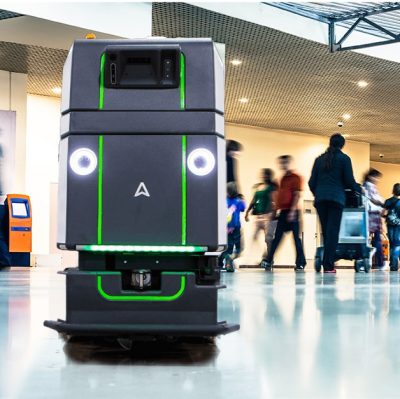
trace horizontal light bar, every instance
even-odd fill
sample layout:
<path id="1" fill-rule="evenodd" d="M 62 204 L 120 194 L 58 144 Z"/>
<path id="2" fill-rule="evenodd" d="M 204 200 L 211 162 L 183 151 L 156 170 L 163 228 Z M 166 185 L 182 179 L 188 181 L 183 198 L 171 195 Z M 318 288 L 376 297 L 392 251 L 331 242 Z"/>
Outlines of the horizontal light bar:
<path id="1" fill-rule="evenodd" d="M 182 253 L 206 252 L 208 248 L 201 246 L 157 246 L 135 245 L 84 245 L 80 246 L 77 246 L 77 250 L 89 251 L 98 252 L 143 252 Z"/>

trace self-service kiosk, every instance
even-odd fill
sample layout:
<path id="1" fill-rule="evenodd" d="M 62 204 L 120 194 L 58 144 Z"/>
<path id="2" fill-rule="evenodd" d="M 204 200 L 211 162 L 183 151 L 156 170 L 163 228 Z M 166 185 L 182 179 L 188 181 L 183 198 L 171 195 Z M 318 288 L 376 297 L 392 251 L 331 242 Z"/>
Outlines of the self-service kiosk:
<path id="1" fill-rule="evenodd" d="M 58 248 L 79 251 L 79 267 L 66 270 L 66 320 L 45 321 L 45 325 L 67 335 L 160 336 L 213 336 L 237 330 L 240 326 L 217 321 L 217 291 L 224 286 L 219 285 L 218 254 L 226 247 L 226 177 L 224 127 L 224 74 L 223 65 L 212 41 L 208 39 L 147 39 L 143 40 L 77 40 L 70 51 L 64 67 L 62 101 L 58 219 Z"/>
<path id="2" fill-rule="evenodd" d="M 4 205 L 0 205 L 0 266 L 30 266 L 30 254 L 32 250 L 32 216 L 31 205 L 29 196 L 20 194 L 8 194 Z"/>

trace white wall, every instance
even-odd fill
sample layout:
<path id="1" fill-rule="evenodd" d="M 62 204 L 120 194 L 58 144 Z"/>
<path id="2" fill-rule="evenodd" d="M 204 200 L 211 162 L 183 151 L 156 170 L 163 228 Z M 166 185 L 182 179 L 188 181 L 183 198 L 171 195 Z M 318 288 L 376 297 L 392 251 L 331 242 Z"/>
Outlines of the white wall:
<path id="1" fill-rule="evenodd" d="M 26 101 L 27 79 L 27 75 L 5 71 L 0 71 L 0 109 L 16 111 L 16 133 L 15 166 L 15 171 L 14 182 L 12 190 L 16 193 L 25 193 L 25 169 L 26 147 L 26 119 L 27 105 Z"/>
<path id="2" fill-rule="evenodd" d="M 379 162 L 371 162 L 371 167 L 376 169 L 380 171 L 383 175 L 378 187 L 380 193 L 384 198 L 388 198 L 392 196 L 392 188 L 395 183 L 400 183 L 400 165 L 396 164 L 385 163 Z"/>
<path id="3" fill-rule="evenodd" d="M 252 197 L 252 186 L 259 181 L 259 169 L 268 167 L 277 171 L 276 159 L 279 155 L 290 154 L 295 158 L 295 168 L 304 179 L 304 185 L 303 200 L 313 200 L 312 195 L 308 188 L 307 183 L 313 163 L 316 157 L 326 150 L 329 138 L 320 136 L 265 129 L 227 124 L 226 129 L 227 138 L 238 140 L 245 147 L 238 160 L 238 178 L 241 190 L 245 197 L 248 204 Z M 352 158 L 356 179 L 361 180 L 363 174 L 369 168 L 370 160 L 370 147 L 367 143 L 348 142 L 344 151 Z M 261 235 L 258 245 L 252 245 L 251 236 L 253 227 L 252 223 L 243 222 L 245 250 L 239 264 L 253 264 L 259 262 L 264 246 Z M 286 237 L 275 259 L 276 264 L 294 264 L 295 257 L 291 237 Z"/>
<path id="4" fill-rule="evenodd" d="M 26 156 L 26 191 L 31 197 L 33 212 L 33 254 L 48 254 L 50 251 L 50 184 L 58 181 L 58 150 L 60 123 L 60 99 L 53 97 L 28 95 L 27 100 L 27 134 L 26 141 L 28 150 Z"/>

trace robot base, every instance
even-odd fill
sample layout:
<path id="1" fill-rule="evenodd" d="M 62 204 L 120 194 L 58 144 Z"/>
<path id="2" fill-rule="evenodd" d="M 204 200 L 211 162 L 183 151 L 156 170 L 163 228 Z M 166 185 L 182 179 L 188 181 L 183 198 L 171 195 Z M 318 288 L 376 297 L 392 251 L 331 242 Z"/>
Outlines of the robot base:
<path id="1" fill-rule="evenodd" d="M 224 335 L 239 330 L 239 325 L 231 324 L 224 322 L 220 322 L 214 325 L 165 325 L 152 324 L 142 325 L 138 324 L 126 325 L 96 324 L 72 324 L 61 320 L 55 321 L 48 320 L 44 322 L 45 326 L 55 330 L 60 333 L 70 336 L 92 336 L 115 337 L 121 338 L 123 337 L 148 336 L 157 337 L 161 336 L 182 337 L 214 337 L 220 335 Z"/>
<path id="2" fill-rule="evenodd" d="M 181 337 L 213 337 L 221 334 L 225 334 L 239 330 L 239 325 L 217 321 L 217 290 L 226 287 L 215 283 L 202 285 L 196 283 L 196 276 L 194 272 L 160 272 L 159 287 L 153 287 L 149 290 L 140 291 L 129 289 L 124 285 L 123 272 L 101 272 L 83 271 L 76 269 L 67 269 L 64 273 L 67 279 L 67 314 L 66 321 L 45 321 L 44 325 L 66 335 L 73 336 L 107 336 L 120 338 L 124 337 L 147 336 L 158 337 L 162 336 Z"/>

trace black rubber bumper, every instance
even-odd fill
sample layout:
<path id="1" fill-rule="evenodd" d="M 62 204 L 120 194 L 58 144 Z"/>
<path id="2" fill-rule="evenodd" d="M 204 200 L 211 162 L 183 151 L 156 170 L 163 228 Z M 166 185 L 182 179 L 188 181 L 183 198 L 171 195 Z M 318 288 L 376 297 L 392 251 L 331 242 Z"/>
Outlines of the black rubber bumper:
<path id="1" fill-rule="evenodd" d="M 239 330 L 240 326 L 237 324 L 229 324 L 225 322 L 220 322 L 214 325 L 176 325 L 154 324 L 140 324 L 136 325 L 130 324 L 73 324 L 60 320 L 56 321 L 46 320 L 43 325 L 60 333 L 75 336 L 100 336 L 127 337 L 148 335 L 149 336 L 163 336 L 186 337 L 199 337 L 224 335 Z"/>

